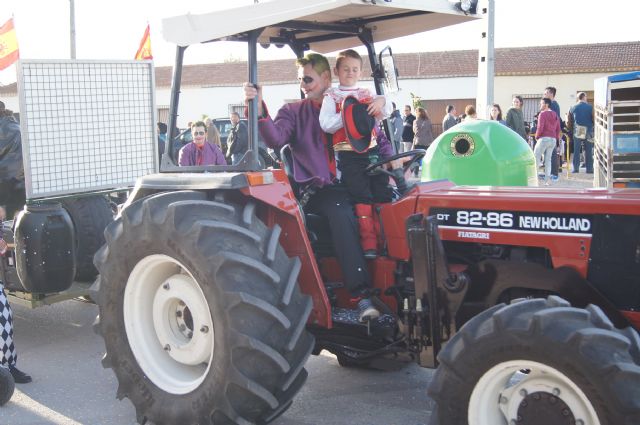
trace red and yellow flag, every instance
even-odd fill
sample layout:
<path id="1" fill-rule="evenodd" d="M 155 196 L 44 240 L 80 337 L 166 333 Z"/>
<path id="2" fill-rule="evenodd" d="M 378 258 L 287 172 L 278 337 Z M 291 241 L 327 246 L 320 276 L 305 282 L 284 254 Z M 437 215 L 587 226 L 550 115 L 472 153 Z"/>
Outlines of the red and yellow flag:
<path id="1" fill-rule="evenodd" d="M 150 28 L 148 24 L 135 56 L 135 60 L 153 59 L 151 48 L 150 37 Z"/>
<path id="2" fill-rule="evenodd" d="M 19 52 L 16 34 L 13 22 L 13 17 L 0 27 L 0 70 L 4 70 L 19 59 Z"/>

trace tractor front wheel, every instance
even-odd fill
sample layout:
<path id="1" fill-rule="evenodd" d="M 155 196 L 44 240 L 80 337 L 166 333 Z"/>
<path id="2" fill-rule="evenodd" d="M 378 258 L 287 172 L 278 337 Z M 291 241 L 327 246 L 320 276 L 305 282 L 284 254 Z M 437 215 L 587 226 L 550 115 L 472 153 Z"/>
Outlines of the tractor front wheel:
<path id="1" fill-rule="evenodd" d="M 289 259 L 279 245 L 280 227 L 267 228 L 256 216 L 253 203 L 242 206 L 225 203 L 222 199 L 210 200 L 201 192 L 170 192 L 159 194 L 137 201 L 125 209 L 120 216 L 105 232 L 107 243 L 95 256 L 101 280 L 98 302 L 100 309 L 99 330 L 104 339 L 107 351 L 104 364 L 113 369 L 119 382 L 118 397 L 129 397 L 136 408 L 139 423 L 150 421 L 156 424 L 240 424 L 267 423 L 284 411 L 304 382 L 307 375 L 304 365 L 314 346 L 313 338 L 304 328 L 312 307 L 311 299 L 299 292 L 296 279 L 300 266 L 299 259 Z"/>
<path id="2" fill-rule="evenodd" d="M 584 309 L 574 308 L 558 297 L 553 296 L 546 299 L 536 299 L 495 306 L 470 320 L 448 344 L 439 355 L 440 365 L 429 388 L 429 393 L 436 403 L 431 420 L 431 425 L 530 425 L 537 424 L 560 425 L 576 424 L 589 425 L 630 425 L 640 423 L 640 340 L 637 333 L 630 327 L 622 331 L 616 329 L 600 309 L 592 305 Z"/>

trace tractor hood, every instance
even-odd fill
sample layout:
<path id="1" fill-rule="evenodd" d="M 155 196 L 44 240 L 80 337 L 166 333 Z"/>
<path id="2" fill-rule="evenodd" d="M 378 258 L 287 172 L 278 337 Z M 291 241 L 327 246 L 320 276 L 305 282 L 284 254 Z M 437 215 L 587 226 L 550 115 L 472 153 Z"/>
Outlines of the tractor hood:
<path id="1" fill-rule="evenodd" d="M 321 53 L 326 53 L 361 45 L 358 35 L 371 30 L 374 43 L 478 19 L 479 15 L 466 15 L 458 10 L 453 2 L 446 0 L 392 0 L 378 1 L 356 0 L 274 0 L 261 3 L 198 15 L 190 14 L 163 19 L 163 37 L 169 42 L 182 46 L 218 40 L 245 40 L 248 31 L 265 28 L 258 40 L 262 44 L 285 44 L 293 39 L 308 49 Z"/>

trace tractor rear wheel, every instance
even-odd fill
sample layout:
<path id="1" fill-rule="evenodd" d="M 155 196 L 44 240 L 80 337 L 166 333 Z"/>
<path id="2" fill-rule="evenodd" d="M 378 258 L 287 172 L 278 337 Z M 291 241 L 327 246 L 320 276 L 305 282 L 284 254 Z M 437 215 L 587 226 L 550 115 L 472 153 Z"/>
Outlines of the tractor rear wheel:
<path id="1" fill-rule="evenodd" d="M 547 299 L 536 299 L 495 306 L 470 320 L 446 346 L 439 355 L 440 365 L 429 388 L 429 394 L 437 403 L 431 419 L 431 425 L 505 425 L 509 424 L 526 425 L 538 424 L 559 425 L 571 424 L 594 425 L 630 425 L 640 423 L 640 340 L 637 333 L 629 328 L 622 331 L 616 329 L 600 309 L 592 304 L 585 309 L 574 308 L 559 297 L 552 296 Z"/>
<path id="2" fill-rule="evenodd" d="M 207 199 L 203 192 L 164 192 L 142 199 L 127 207 L 105 233 L 107 244 L 95 256 L 101 279 L 98 301 L 100 312 L 99 330 L 106 344 L 105 366 L 113 368 L 119 382 L 118 398 L 128 397 L 135 406 L 139 422 L 151 421 L 155 424 L 237 424 L 268 423 L 287 409 L 308 375 L 304 365 L 314 346 L 314 339 L 304 328 L 312 307 L 311 298 L 298 292 L 297 279 L 300 263 L 298 259 L 289 259 L 279 244 L 280 230 L 278 226 L 269 229 L 256 217 L 252 203 L 242 206 Z"/>

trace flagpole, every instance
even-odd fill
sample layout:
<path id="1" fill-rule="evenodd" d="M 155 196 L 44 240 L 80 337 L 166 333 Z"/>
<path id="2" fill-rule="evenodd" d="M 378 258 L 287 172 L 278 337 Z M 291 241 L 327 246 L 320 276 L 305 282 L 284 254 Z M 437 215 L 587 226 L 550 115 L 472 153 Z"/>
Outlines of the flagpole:
<path id="1" fill-rule="evenodd" d="M 75 4 L 74 0 L 70 0 L 70 51 L 71 59 L 76 59 L 76 41 L 75 18 Z"/>

